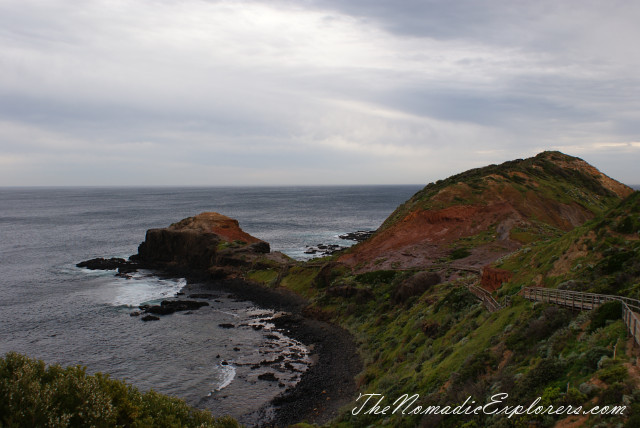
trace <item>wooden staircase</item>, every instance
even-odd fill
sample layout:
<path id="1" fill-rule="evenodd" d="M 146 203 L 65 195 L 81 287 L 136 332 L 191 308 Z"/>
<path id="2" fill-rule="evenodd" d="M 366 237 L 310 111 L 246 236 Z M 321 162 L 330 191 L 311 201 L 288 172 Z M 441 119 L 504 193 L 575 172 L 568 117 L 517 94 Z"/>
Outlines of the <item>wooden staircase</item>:
<path id="1" fill-rule="evenodd" d="M 470 284 L 468 287 L 469 291 L 482 301 L 487 310 L 492 313 L 497 311 L 503 308 L 493 297 L 490 292 L 483 288 L 479 287 L 474 284 Z"/>

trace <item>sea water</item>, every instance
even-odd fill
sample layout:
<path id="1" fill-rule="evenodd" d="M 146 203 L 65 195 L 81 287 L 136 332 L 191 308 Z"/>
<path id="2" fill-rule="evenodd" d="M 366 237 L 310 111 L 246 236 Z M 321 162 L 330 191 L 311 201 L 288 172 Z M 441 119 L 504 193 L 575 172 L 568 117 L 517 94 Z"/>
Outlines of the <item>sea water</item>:
<path id="1" fill-rule="evenodd" d="M 264 370 L 255 370 L 256 365 L 277 355 L 289 355 L 302 371 L 310 361 L 304 345 L 273 329 L 268 320 L 274 313 L 224 292 L 207 301 L 211 304 L 196 311 L 175 313 L 154 322 L 145 322 L 129 315 L 142 303 L 154 303 L 174 296 L 186 285 L 183 278 L 160 278 L 151 271 L 140 271 L 128 278 L 116 277 L 113 271 L 92 271 L 75 267 L 77 262 L 95 257 L 126 257 L 135 253 L 147 229 L 161 227 L 205 211 L 215 211 L 238 220 L 243 230 L 270 243 L 272 249 L 298 259 L 313 257 L 304 252 L 307 246 L 322 244 L 350 245 L 349 241 L 340 240 L 338 235 L 347 232 L 376 229 L 397 206 L 419 190 L 422 186 L 346 186 L 339 187 L 127 188 L 0 188 L 0 354 L 15 351 L 52 363 L 85 365 L 89 372 L 105 372 L 145 390 L 150 389 L 182 398 L 192 405 L 210 409 L 217 415 L 230 414 L 249 424 L 259 417 L 257 411 L 278 394 L 298 381 L 302 373 L 284 371 L 278 374 L 279 382 L 260 381 L 258 377 Z M 219 324 L 233 324 L 234 329 L 221 328 Z"/>

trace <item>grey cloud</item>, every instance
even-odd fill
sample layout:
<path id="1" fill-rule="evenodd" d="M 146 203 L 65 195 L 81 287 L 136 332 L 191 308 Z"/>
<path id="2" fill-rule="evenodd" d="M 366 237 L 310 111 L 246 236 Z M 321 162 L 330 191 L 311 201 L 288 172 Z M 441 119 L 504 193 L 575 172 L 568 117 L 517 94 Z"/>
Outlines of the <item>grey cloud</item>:
<path id="1" fill-rule="evenodd" d="M 640 8 L 627 2 L 565 1 L 344 1 L 332 0 L 239 2 L 187 0 L 182 2 L 133 0 L 125 3 L 15 0 L 0 3 L 0 184 L 28 179 L 54 180 L 61 169 L 60 182 L 67 182 L 93 169 L 101 180 L 113 169 L 124 182 L 194 184 L 209 178 L 213 181 L 228 180 L 227 184 L 355 182 L 427 182 L 469 167 L 528 155 L 556 144 L 580 147 L 596 142 L 640 140 L 637 122 L 640 106 L 635 96 L 640 86 L 637 71 L 640 61 L 634 44 L 640 34 L 634 23 L 640 16 Z M 639 149 L 602 155 L 609 164 L 624 155 L 623 167 L 632 170 L 628 158 L 639 160 Z M 165 170 L 166 175 L 155 173 L 149 163 Z"/>

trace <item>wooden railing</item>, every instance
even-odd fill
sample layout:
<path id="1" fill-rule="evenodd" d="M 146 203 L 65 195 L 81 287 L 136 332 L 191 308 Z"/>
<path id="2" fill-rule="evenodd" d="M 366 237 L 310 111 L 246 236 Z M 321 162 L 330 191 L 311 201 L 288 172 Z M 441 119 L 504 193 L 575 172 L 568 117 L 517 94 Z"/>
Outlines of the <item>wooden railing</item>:
<path id="1" fill-rule="evenodd" d="M 528 287 L 522 289 L 520 293 L 525 298 L 530 300 L 555 304 L 579 310 L 591 310 L 604 303 L 610 301 L 620 301 L 622 304 L 622 317 L 629 332 L 637 344 L 640 344 L 640 321 L 638 315 L 640 311 L 640 300 L 633 299 L 621 296 L 579 292 L 567 290 L 549 289 L 541 287 Z"/>
<path id="2" fill-rule="evenodd" d="M 469 291 L 474 294 L 477 298 L 481 300 L 489 312 L 495 312 L 503 308 L 492 296 L 490 292 L 473 284 L 470 284 L 468 287 Z"/>

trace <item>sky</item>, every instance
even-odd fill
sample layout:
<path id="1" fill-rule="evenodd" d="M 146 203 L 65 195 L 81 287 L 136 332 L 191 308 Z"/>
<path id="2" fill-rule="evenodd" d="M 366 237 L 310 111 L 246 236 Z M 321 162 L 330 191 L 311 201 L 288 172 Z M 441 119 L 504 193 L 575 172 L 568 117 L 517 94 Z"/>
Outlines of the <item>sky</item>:
<path id="1" fill-rule="evenodd" d="M 628 184 L 640 184 L 640 2 L 611 0 L 311 0 L 225 1 L 201 0 L 0 0 L 0 186 L 83 185 L 192 186 L 368 184 L 425 184 L 471 168 L 532 156 L 544 150 L 556 150 L 585 159 L 608 175 Z"/>

